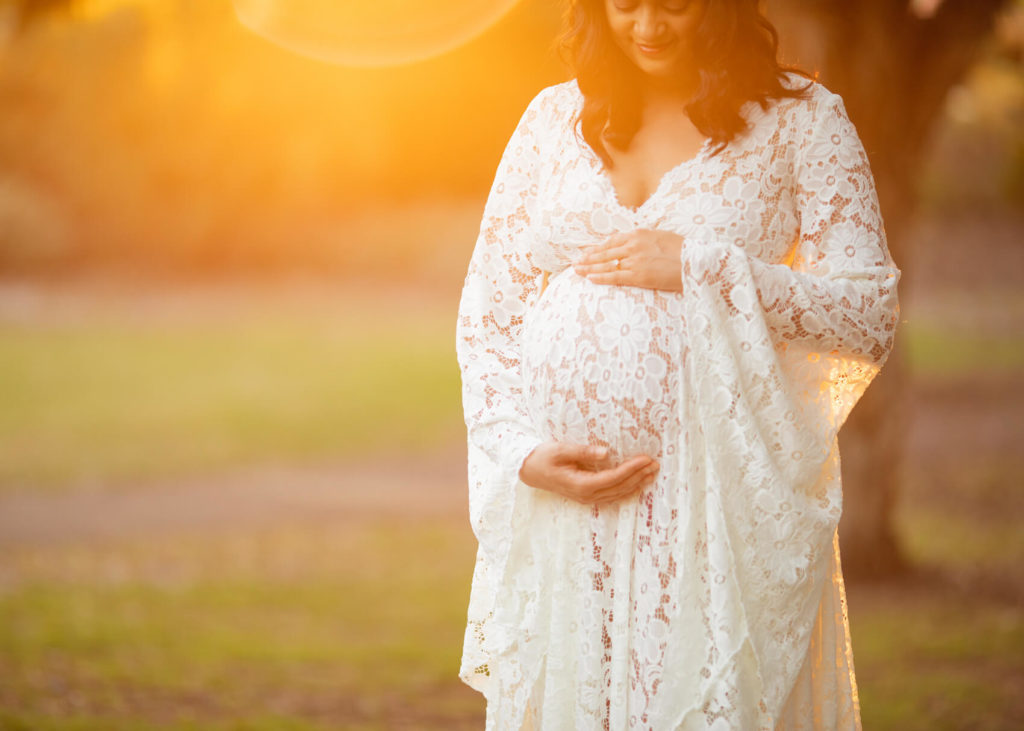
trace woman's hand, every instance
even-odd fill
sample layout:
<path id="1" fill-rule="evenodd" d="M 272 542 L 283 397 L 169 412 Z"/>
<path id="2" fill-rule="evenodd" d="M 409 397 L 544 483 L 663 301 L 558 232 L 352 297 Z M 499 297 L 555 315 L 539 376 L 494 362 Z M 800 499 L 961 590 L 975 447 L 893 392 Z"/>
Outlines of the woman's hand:
<path id="1" fill-rule="evenodd" d="M 575 272 L 598 284 L 622 285 L 678 292 L 682 292 L 682 280 L 681 253 L 684 240 L 682 236 L 671 232 L 646 229 L 638 229 L 630 232 L 614 234 L 603 243 L 592 249 L 574 264 Z"/>
<path id="2" fill-rule="evenodd" d="M 606 448 L 553 442 L 541 443 L 524 461 L 518 477 L 528 486 L 553 492 L 581 503 L 599 505 L 611 503 L 629 496 L 653 482 L 660 465 L 647 455 L 639 455 L 617 465 L 613 464 Z"/>

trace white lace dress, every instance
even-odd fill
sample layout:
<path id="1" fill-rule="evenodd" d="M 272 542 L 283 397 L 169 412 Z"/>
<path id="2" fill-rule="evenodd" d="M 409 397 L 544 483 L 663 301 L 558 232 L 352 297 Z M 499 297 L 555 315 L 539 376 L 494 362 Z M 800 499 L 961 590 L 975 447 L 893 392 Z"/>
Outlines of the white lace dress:
<path id="1" fill-rule="evenodd" d="M 597 155 L 574 134 L 573 118 L 583 101 L 575 81 L 546 88 L 531 102 L 505 150 L 487 204 L 459 309 L 457 344 L 469 441 L 470 517 L 479 542 L 460 677 L 487 697 L 487 729 L 853 729 L 860 721 L 836 532 L 842 506 L 836 432 L 888 355 L 899 315 L 895 288 L 900 274 L 889 256 L 867 159 L 839 98 L 816 83 L 809 98 L 743 108 L 751 129 L 716 156 L 706 149 L 667 173 L 652 196 L 636 210 L 621 205 Z M 522 461 L 538 443 L 551 439 L 608 446 L 619 457 L 648 452 L 662 464 L 656 482 L 636 496 L 607 507 L 589 507 L 525 485 L 517 479 Z M 614 233 L 639 228 L 664 229 L 684 235 L 682 293 L 591 284 L 569 266 L 582 251 Z"/>

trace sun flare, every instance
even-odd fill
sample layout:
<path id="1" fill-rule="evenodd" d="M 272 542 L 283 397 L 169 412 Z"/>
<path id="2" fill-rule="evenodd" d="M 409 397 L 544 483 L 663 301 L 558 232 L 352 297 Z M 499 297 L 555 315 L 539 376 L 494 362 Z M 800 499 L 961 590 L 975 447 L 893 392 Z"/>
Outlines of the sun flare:
<path id="1" fill-rule="evenodd" d="M 241 22 L 254 32 L 295 52 L 333 63 L 352 66 L 388 66 L 405 64 L 436 56 L 476 37 L 502 17 L 519 0 L 449 0 L 443 3 L 427 0 L 378 0 L 359 2 L 348 0 L 234 0 L 234 7 Z"/>

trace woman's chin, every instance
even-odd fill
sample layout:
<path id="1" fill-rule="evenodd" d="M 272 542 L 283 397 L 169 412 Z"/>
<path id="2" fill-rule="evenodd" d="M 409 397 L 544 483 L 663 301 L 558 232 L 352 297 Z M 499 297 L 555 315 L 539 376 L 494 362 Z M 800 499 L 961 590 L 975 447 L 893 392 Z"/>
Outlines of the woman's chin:
<path id="1" fill-rule="evenodd" d="M 644 76 L 654 80 L 667 80 L 679 75 L 679 66 L 675 57 L 655 58 L 650 57 L 637 53 L 633 58 L 633 62 L 638 71 Z"/>

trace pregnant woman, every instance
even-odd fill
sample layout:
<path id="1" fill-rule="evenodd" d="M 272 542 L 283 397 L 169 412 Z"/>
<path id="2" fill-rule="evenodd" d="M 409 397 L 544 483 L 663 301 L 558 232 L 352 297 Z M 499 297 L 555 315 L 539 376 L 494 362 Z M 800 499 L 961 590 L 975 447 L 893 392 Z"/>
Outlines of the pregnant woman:
<path id="1" fill-rule="evenodd" d="M 765 729 L 857 729 L 860 720 L 836 530 L 842 507 L 836 432 L 889 354 L 898 317 L 897 270 L 889 256 L 867 158 L 839 97 L 777 63 L 775 32 L 751 0 L 574 0 L 564 41 L 576 78 L 541 91 L 528 106 L 501 159 L 465 283 L 456 330 L 469 444 L 470 518 L 479 542 L 460 677 L 486 696 L 488 729 Z"/>

